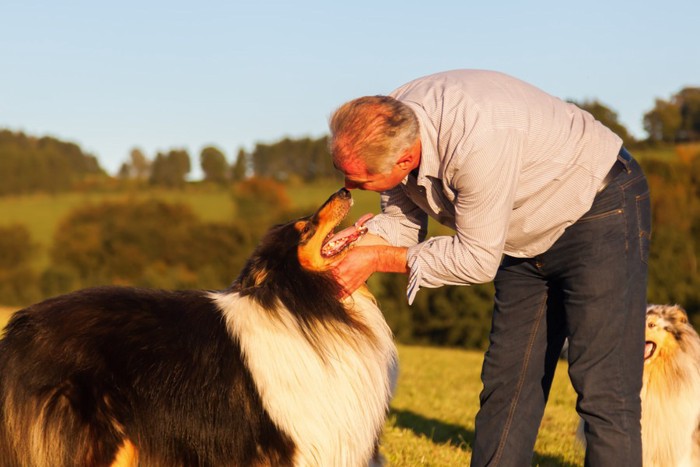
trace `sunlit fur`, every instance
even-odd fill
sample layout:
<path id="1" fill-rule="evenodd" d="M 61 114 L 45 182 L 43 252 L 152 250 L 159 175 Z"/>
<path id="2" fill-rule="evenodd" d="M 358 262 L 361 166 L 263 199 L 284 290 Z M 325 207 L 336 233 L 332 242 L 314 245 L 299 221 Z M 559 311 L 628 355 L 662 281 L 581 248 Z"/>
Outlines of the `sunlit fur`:
<path id="1" fill-rule="evenodd" d="M 650 305 L 647 310 L 646 340 L 656 345 L 655 352 L 645 361 L 643 385 L 641 394 L 642 404 L 642 427 L 644 467 L 700 467 L 700 339 L 690 323 L 684 310 L 678 306 L 662 305 Z"/>
<path id="2" fill-rule="evenodd" d="M 111 466 L 318 466 L 354 467 L 380 464 L 378 445 L 395 379 L 397 356 L 391 333 L 373 298 L 365 288 L 340 301 L 341 291 L 329 270 L 334 259 L 320 255 L 321 243 L 347 213 L 351 204 L 350 193 L 343 189 L 331 197 L 313 216 L 275 227 L 268 232 L 230 288 L 224 291 L 165 291 L 112 287 L 88 289 L 50 299 L 15 313 L 0 343 L 0 466 L 7 467 Z"/>

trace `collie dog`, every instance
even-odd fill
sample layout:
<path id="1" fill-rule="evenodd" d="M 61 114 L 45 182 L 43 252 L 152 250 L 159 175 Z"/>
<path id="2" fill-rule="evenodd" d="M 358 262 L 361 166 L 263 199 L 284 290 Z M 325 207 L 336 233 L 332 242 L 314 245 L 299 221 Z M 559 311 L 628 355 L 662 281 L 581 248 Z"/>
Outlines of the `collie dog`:
<path id="1" fill-rule="evenodd" d="M 642 401 L 642 435 L 644 467 L 700 467 L 700 338 L 689 322 L 685 311 L 678 306 L 662 305 L 651 305 L 647 308 L 645 359 L 641 397 Z"/>
<path id="2" fill-rule="evenodd" d="M 330 269 L 366 230 L 361 222 L 333 236 L 333 231 L 349 211 L 352 201 L 349 191 L 341 188 L 311 216 L 271 228 L 230 288 L 223 291 L 163 291 L 110 287 L 88 289 L 53 298 L 17 312 L 7 326 L 0 347 L 0 464 L 5 467 L 108 466 L 365 466 L 379 461 L 378 442 L 388 409 L 397 357 L 392 334 L 372 296 L 365 289 L 345 298 Z"/>

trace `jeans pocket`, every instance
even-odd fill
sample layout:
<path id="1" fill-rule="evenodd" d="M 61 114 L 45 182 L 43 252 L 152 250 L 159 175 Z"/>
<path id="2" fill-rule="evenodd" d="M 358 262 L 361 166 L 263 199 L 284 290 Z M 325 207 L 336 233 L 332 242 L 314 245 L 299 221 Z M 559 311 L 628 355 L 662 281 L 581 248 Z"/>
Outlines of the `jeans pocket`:
<path id="1" fill-rule="evenodd" d="M 649 194 L 648 191 L 640 195 L 636 196 L 636 207 L 639 232 L 639 243 L 641 261 L 648 264 L 651 236 L 651 212 Z"/>

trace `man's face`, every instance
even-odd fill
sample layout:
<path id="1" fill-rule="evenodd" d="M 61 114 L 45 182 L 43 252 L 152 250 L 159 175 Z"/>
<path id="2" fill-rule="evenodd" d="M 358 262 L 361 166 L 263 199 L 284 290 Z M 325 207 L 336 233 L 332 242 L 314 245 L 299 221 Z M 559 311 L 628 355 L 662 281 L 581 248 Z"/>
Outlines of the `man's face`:
<path id="1" fill-rule="evenodd" d="M 407 175 L 408 171 L 404 170 L 400 164 L 393 164 L 391 172 L 382 174 L 369 174 L 363 161 L 356 160 L 349 162 L 337 167 L 341 171 L 345 174 L 345 188 L 349 190 L 356 189 L 378 192 L 382 192 L 396 187 Z"/>
<path id="2" fill-rule="evenodd" d="M 358 158 L 352 158 L 343 162 L 336 163 L 336 168 L 345 174 L 345 188 L 349 190 L 356 189 L 379 192 L 387 191 L 397 186 L 411 171 L 419 166 L 421 154 L 421 141 L 417 139 L 413 146 L 407 150 L 393 165 L 390 172 L 386 173 L 374 174 L 368 172 L 365 162 Z"/>

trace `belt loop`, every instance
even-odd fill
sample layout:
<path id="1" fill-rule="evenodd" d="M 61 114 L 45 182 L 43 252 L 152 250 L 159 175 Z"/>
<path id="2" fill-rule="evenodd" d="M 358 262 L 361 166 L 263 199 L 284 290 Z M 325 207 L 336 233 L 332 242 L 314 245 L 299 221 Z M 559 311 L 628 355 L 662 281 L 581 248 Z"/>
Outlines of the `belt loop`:
<path id="1" fill-rule="evenodd" d="M 632 160 L 632 156 L 626 149 L 623 145 L 618 153 L 617 160 L 623 165 L 625 170 L 627 174 L 631 173 L 631 169 L 630 165 Z"/>

